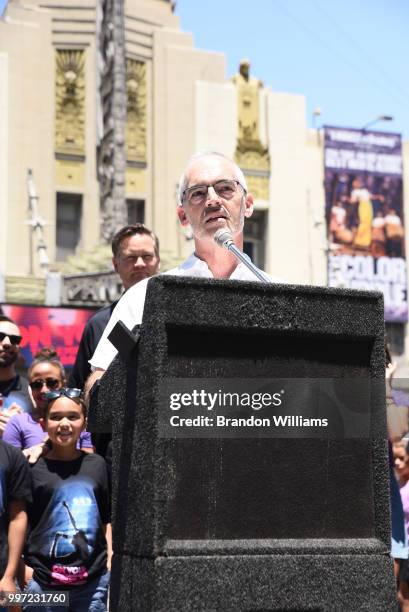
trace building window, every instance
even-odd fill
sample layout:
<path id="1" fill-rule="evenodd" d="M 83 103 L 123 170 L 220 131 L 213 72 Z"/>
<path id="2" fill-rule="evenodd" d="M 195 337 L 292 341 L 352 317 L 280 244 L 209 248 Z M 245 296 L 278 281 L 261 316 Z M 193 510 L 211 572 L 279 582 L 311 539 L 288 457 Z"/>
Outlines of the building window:
<path id="1" fill-rule="evenodd" d="M 145 215 L 145 204 L 144 200 L 132 199 L 127 199 L 128 220 L 128 224 L 144 223 Z"/>
<path id="2" fill-rule="evenodd" d="M 65 261 L 68 256 L 74 254 L 80 241 L 80 234 L 82 210 L 82 195 L 77 194 L 57 193 L 56 230 L 56 261 Z"/>
<path id="3" fill-rule="evenodd" d="M 253 216 L 245 220 L 244 229 L 244 241 L 243 250 L 252 260 L 257 267 L 264 269 L 265 265 L 265 240 L 266 218 L 266 213 L 263 211 L 254 211 Z"/>

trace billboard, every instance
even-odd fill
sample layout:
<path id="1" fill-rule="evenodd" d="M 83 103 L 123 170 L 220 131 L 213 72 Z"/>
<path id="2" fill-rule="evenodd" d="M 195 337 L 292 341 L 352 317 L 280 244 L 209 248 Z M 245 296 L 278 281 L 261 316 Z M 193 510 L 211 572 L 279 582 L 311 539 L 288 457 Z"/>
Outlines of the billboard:
<path id="1" fill-rule="evenodd" d="M 22 335 L 21 350 L 26 366 L 30 365 L 35 354 L 43 347 L 54 347 L 65 367 L 73 367 L 78 347 L 86 322 L 94 314 L 94 310 L 67 308 L 2 304 L 0 308 L 1 312 L 17 323 Z"/>
<path id="2" fill-rule="evenodd" d="M 325 190 L 327 232 L 328 238 L 328 286 L 378 290 L 383 293 L 385 302 L 385 320 L 391 322 L 407 322 L 407 294 L 402 182 L 402 153 L 401 138 L 400 134 L 328 126 L 324 127 Z"/>

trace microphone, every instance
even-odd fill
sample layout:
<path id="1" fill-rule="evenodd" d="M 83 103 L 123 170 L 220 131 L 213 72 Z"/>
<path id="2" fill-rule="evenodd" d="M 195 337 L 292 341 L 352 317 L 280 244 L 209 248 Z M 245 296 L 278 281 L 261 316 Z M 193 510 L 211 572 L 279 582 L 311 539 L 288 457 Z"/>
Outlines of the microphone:
<path id="1" fill-rule="evenodd" d="M 219 246 L 229 249 L 230 246 L 234 243 L 231 232 L 227 229 L 220 228 L 220 229 L 216 231 L 214 235 L 214 239 Z"/>
<path id="2" fill-rule="evenodd" d="M 234 243 L 232 233 L 227 229 L 221 228 L 215 232 L 214 237 L 215 242 L 221 247 L 223 247 L 227 249 L 235 255 L 237 259 L 243 263 L 260 281 L 266 283 L 270 283 L 270 281 L 251 261 Z"/>

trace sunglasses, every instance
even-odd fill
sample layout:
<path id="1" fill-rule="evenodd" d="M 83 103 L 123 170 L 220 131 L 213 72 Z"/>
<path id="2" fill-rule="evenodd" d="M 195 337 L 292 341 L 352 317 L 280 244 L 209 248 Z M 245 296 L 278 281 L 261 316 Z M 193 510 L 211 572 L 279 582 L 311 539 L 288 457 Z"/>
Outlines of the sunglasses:
<path id="1" fill-rule="evenodd" d="M 46 385 L 48 389 L 56 389 L 59 385 L 61 382 L 60 380 L 53 378 L 46 378 L 44 379 L 40 379 L 30 382 L 29 384 L 32 390 L 39 390 L 44 386 L 42 385 Z"/>
<path id="2" fill-rule="evenodd" d="M 77 388 L 66 388 L 62 387 L 60 389 L 46 393 L 45 398 L 48 402 L 53 401 L 60 397 L 64 396 L 74 400 L 80 398 L 82 395 L 82 390 Z"/>
<path id="3" fill-rule="evenodd" d="M 10 334 L 7 334 L 3 332 L 0 332 L 0 342 L 1 342 L 7 337 L 8 337 L 11 344 L 17 346 L 19 345 L 22 339 L 22 336 Z"/>

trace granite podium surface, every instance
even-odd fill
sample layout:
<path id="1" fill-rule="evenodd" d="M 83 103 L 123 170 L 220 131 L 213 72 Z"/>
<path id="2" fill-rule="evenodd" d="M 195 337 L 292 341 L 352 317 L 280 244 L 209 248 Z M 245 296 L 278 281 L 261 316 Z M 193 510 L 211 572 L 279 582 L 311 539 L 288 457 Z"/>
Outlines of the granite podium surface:
<path id="1" fill-rule="evenodd" d="M 391 559 L 384 379 L 385 374 L 383 300 L 380 293 L 334 289 L 161 276 L 149 280 L 143 321 L 134 349 L 131 344 L 116 358 L 101 380 L 98 405 L 90 416 L 94 431 L 113 427 L 113 506 L 114 554 L 110 601 L 111 611 L 175 611 L 362 610 L 396 610 L 394 582 Z M 163 384 L 180 380 L 236 380 L 238 385 L 270 379 L 368 381 L 369 401 L 365 409 L 371 432 L 363 437 L 348 436 L 281 437 L 247 434 L 237 438 L 234 433 L 194 437 L 169 436 L 163 433 Z"/>

